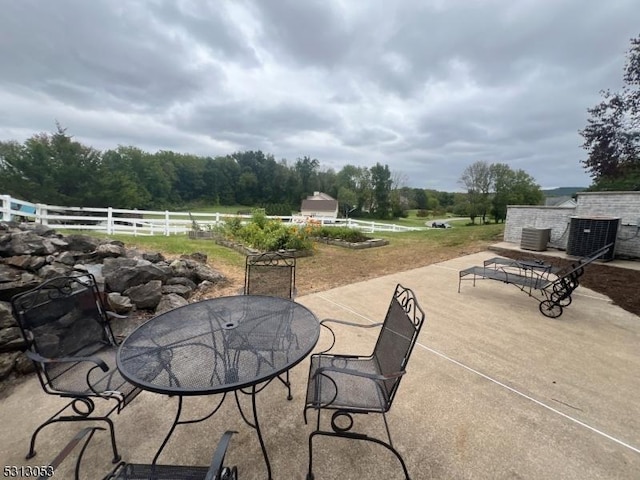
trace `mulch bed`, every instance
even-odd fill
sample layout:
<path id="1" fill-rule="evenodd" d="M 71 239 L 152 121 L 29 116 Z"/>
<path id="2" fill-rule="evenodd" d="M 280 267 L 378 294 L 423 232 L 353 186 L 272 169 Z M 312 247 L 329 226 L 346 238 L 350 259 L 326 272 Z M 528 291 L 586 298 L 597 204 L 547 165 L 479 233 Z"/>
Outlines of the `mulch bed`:
<path id="1" fill-rule="evenodd" d="M 610 264 L 594 262 L 586 267 L 584 274 L 581 278 L 580 284 L 590 289 L 607 296 L 618 306 L 640 317 L 640 271 L 621 267 L 617 267 Z M 526 258 L 534 258 L 539 259 L 558 267 L 569 267 L 578 261 L 570 260 L 533 253 L 526 253 Z M 517 259 L 523 259 L 524 253 L 501 249 L 494 249 L 502 256 Z"/>

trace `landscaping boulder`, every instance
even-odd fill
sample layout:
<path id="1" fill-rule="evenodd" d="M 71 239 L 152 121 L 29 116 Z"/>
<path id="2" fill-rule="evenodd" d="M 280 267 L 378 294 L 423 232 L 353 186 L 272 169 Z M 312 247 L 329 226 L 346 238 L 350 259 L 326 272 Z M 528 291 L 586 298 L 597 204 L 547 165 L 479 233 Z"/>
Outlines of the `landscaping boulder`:
<path id="1" fill-rule="evenodd" d="M 8 242 L 5 235 L 0 242 L 0 256 L 8 257 L 8 256 L 31 255 L 45 255 L 54 253 L 56 249 L 49 238 L 40 236 L 33 232 L 25 231 L 16 231 L 11 234 Z"/>
<path id="2" fill-rule="evenodd" d="M 20 269 L 26 270 L 30 269 L 33 257 L 29 255 L 21 255 L 9 257 L 5 259 L 5 264 L 8 265 L 13 266 Z M 41 257 L 34 257 L 37 258 L 43 258 Z"/>
<path id="3" fill-rule="evenodd" d="M 11 282 L 19 281 L 23 272 L 22 270 L 13 266 L 0 264 L 0 283 Z"/>
<path id="4" fill-rule="evenodd" d="M 66 276 L 73 270 L 72 266 L 56 262 L 50 265 L 46 265 L 41 268 L 38 273 L 42 280 L 45 280 L 60 276 Z M 42 282 L 35 282 L 36 285 Z"/>
<path id="5" fill-rule="evenodd" d="M 35 372 L 35 366 L 32 360 L 29 359 L 24 353 L 20 353 L 16 359 L 14 367 L 17 372 L 24 375 Z"/>
<path id="6" fill-rule="evenodd" d="M 174 293 L 170 293 L 166 295 L 163 295 L 161 299 L 156 308 L 155 313 L 158 314 L 186 305 L 189 303 L 186 299 L 181 296 Z"/>
<path id="7" fill-rule="evenodd" d="M 93 254 L 94 256 L 99 258 L 116 257 L 122 257 L 126 255 L 126 250 L 124 246 L 112 243 L 106 244 L 98 245 Z"/>
<path id="8" fill-rule="evenodd" d="M 76 264 L 76 259 L 73 253 L 68 251 L 64 252 L 63 252 L 59 255 L 58 256 L 55 261 L 63 264 L 68 266 L 72 266 Z"/>
<path id="9" fill-rule="evenodd" d="M 208 259 L 207 255 L 201 252 L 193 252 L 193 253 L 181 255 L 181 259 L 189 260 L 193 260 L 199 263 L 206 264 Z"/>
<path id="10" fill-rule="evenodd" d="M 195 282 L 186 277 L 171 277 L 166 281 L 166 285 L 183 285 L 190 288 L 192 290 L 194 290 L 197 286 Z"/>
<path id="11" fill-rule="evenodd" d="M 102 265 L 103 265 L 102 272 L 103 275 L 108 275 L 116 271 L 121 268 L 127 268 L 136 266 L 138 264 L 138 260 L 131 258 L 104 258 Z"/>
<path id="12" fill-rule="evenodd" d="M 162 296 L 162 284 L 161 280 L 152 280 L 144 284 L 135 286 L 127 289 L 124 293 L 130 298 L 132 303 L 139 309 L 155 309 L 157 306 Z"/>
<path id="13" fill-rule="evenodd" d="M 15 326 L 0 329 L 0 352 L 15 351 L 20 349 L 26 347 L 26 343 L 23 338 L 21 332 L 20 327 Z"/>
<path id="14" fill-rule="evenodd" d="M 17 323 L 12 314 L 11 303 L 7 302 L 0 301 L 0 329 L 10 327 L 17 326 Z"/>
<path id="15" fill-rule="evenodd" d="M 10 301 L 14 295 L 35 287 L 41 282 L 36 276 L 25 271 L 21 271 L 5 265 L 0 264 L 0 301 Z"/>
<path id="16" fill-rule="evenodd" d="M 67 249 L 72 251 L 76 251 L 85 253 L 89 253 L 95 251 L 100 244 L 100 240 L 96 238 L 85 235 L 77 234 L 66 236 Z"/>
<path id="17" fill-rule="evenodd" d="M 163 262 L 165 261 L 165 257 L 159 252 L 145 252 L 142 254 L 142 258 L 152 263 L 156 263 Z"/>
<path id="18" fill-rule="evenodd" d="M 136 261 L 136 266 L 126 267 L 122 267 L 108 273 L 103 272 L 105 278 L 105 282 L 110 291 L 123 292 L 127 289 L 134 286 L 144 284 L 153 280 L 157 280 L 161 283 L 167 279 L 166 273 L 153 264 L 144 260 Z"/>
<path id="19" fill-rule="evenodd" d="M 176 284 L 172 285 L 164 285 L 162 288 L 162 293 L 166 295 L 171 294 L 176 294 L 186 299 L 191 295 L 194 289 L 191 288 L 185 285 Z"/>
<path id="20" fill-rule="evenodd" d="M 20 354 L 19 352 L 11 352 L 9 353 L 0 353 L 0 380 L 4 379 L 11 373 L 14 368 L 17 359 Z"/>
<path id="21" fill-rule="evenodd" d="M 129 297 L 119 294 L 121 293 L 113 292 L 107 295 L 107 305 L 110 309 L 116 313 L 121 314 L 125 314 L 133 310 L 134 306 Z"/>

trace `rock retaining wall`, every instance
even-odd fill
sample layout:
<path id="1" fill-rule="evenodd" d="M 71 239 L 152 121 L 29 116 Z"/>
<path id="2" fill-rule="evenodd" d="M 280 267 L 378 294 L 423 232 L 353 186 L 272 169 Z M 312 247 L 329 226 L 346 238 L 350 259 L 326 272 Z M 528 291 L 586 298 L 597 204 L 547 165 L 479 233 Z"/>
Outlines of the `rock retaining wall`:
<path id="1" fill-rule="evenodd" d="M 0 381 L 13 372 L 26 373 L 33 369 L 31 362 L 21 353 L 26 346 L 17 323 L 12 314 L 10 300 L 14 295 L 35 287 L 47 279 L 82 271 L 92 273 L 104 292 L 107 307 L 119 314 L 129 314 L 138 310 L 159 313 L 186 304 L 193 293 L 224 280 L 223 275 L 207 266 L 207 256 L 198 252 L 169 262 L 162 254 L 126 249 L 121 241 L 103 240 L 84 235 L 60 235 L 50 228 L 39 224 L 20 224 L 13 222 L 0 222 Z"/>

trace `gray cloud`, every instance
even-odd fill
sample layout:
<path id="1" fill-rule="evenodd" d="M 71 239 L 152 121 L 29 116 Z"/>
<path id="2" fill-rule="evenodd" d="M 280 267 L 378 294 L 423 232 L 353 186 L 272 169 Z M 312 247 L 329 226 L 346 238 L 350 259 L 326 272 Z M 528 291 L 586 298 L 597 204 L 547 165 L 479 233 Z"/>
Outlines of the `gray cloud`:
<path id="1" fill-rule="evenodd" d="M 391 2 L 380 0 L 367 2 L 274 0 L 268 1 L 131 0 L 126 2 L 65 0 L 53 2 L 0 0 L 3 14 L 0 19 L 0 140 L 22 140 L 37 132 L 53 130 L 56 119 L 80 140 L 102 150 L 129 143 L 151 151 L 166 149 L 203 155 L 219 155 L 245 149 L 259 149 L 290 161 L 307 154 L 320 160 L 322 167 L 339 169 L 347 163 L 366 166 L 381 162 L 406 175 L 411 186 L 459 191 L 458 179 L 466 166 L 477 160 L 506 163 L 529 172 L 543 187 L 586 185 L 590 182 L 579 162 L 585 156 L 578 130 L 585 126 L 588 108 L 598 102 L 600 89 L 619 89 L 629 39 L 639 34 L 640 14 L 636 0 L 480 1 L 447 0 Z"/>

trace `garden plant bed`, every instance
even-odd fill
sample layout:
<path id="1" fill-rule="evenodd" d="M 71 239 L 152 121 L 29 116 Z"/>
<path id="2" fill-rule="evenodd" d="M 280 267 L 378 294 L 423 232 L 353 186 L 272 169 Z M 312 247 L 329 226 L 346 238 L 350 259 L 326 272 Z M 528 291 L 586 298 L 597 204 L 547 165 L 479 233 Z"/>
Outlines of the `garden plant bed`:
<path id="1" fill-rule="evenodd" d="M 314 237 L 313 240 L 317 242 L 352 249 L 360 249 L 384 246 L 389 244 L 388 240 L 384 239 L 368 239 L 356 242 L 351 242 L 334 238 L 324 237 Z"/>
<path id="2" fill-rule="evenodd" d="M 217 244 L 234 250 L 244 255 L 254 255 L 264 253 L 263 251 L 247 246 L 240 242 L 228 239 L 215 232 L 209 231 L 189 231 L 189 239 L 201 239 L 212 240 Z M 292 257 L 302 257 L 312 255 L 312 250 L 304 250 L 284 249 L 278 251 Z"/>
<path id="3" fill-rule="evenodd" d="M 247 246 L 238 242 L 214 236 L 213 240 L 216 244 L 230 248 L 244 255 L 256 255 L 264 252 Z M 308 250 L 281 249 L 277 251 L 286 255 L 297 258 L 312 255 L 312 251 Z"/>

